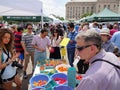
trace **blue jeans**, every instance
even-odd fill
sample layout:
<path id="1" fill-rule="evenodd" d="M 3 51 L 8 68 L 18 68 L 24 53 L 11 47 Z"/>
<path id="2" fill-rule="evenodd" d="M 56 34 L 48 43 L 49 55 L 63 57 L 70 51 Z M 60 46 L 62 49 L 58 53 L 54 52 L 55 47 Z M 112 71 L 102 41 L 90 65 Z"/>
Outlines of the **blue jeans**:
<path id="1" fill-rule="evenodd" d="M 73 65 L 74 60 L 75 48 L 67 48 L 67 51 L 69 63 L 72 67 Z"/>
<path id="2" fill-rule="evenodd" d="M 41 62 L 39 63 L 42 64 L 45 62 L 46 56 L 46 52 L 34 52 L 34 68 L 36 66 L 37 62 Z"/>

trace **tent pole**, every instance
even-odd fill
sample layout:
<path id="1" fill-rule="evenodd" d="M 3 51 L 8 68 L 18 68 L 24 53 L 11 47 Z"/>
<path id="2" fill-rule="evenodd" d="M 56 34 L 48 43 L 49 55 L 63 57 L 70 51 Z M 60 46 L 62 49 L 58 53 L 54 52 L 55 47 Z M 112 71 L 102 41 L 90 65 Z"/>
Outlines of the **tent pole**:
<path id="1" fill-rule="evenodd" d="M 43 30 L 43 13 L 41 16 L 41 21 L 42 27 L 41 27 Z"/>
<path id="2" fill-rule="evenodd" d="M 43 30 L 43 2 L 42 4 L 41 8 L 42 6 L 41 11 L 41 27 Z"/>

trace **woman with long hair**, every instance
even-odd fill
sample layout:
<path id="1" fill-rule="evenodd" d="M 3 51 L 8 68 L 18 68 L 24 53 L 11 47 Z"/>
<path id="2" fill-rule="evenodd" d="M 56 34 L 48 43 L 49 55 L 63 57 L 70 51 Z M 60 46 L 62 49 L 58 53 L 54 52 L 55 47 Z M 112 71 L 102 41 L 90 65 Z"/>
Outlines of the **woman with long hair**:
<path id="1" fill-rule="evenodd" d="M 55 29 L 51 38 L 51 47 L 52 45 L 50 52 L 50 59 L 61 59 L 60 48 L 60 46 L 59 45 L 63 38 L 63 36 L 60 36 L 59 31 L 58 29 Z"/>
<path id="2" fill-rule="evenodd" d="M 16 89 L 14 90 L 20 90 L 21 86 L 21 81 L 18 76 L 17 73 L 16 69 L 13 64 L 13 63 L 15 60 L 20 54 L 18 53 L 13 52 L 13 48 L 14 36 L 12 32 L 8 29 L 2 28 L 4 29 L 0 29 L 0 70 L 1 78 L 3 86 L 4 89 L 7 90 L 12 90 L 12 83 L 14 82 L 16 85 Z"/>

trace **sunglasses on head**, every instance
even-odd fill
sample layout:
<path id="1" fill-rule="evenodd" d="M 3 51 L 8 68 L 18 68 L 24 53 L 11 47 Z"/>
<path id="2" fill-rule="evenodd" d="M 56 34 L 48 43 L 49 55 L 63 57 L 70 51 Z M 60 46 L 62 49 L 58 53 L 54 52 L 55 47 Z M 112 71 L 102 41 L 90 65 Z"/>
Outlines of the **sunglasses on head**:
<path id="1" fill-rule="evenodd" d="M 98 45 L 94 44 L 90 45 L 82 46 L 76 46 L 76 48 L 78 51 L 82 51 L 84 49 L 93 45 L 97 46 L 98 48 Z"/>

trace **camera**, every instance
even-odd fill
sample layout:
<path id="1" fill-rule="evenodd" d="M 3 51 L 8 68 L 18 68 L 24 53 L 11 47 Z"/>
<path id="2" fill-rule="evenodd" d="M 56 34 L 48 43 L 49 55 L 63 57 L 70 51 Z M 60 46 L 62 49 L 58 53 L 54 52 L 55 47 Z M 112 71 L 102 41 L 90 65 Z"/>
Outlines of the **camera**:
<path id="1" fill-rule="evenodd" d="M 15 60 L 12 64 L 13 67 L 15 67 L 15 66 L 21 69 L 24 67 L 16 61 Z"/>

